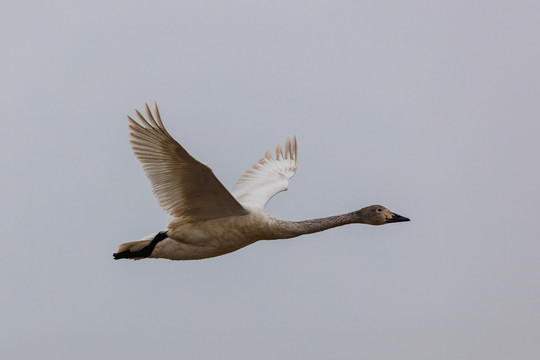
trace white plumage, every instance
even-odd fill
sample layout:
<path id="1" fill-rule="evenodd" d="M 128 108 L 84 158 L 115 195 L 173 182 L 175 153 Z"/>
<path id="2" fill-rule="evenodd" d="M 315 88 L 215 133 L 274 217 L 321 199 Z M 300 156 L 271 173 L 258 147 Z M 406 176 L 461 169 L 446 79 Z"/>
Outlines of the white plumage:
<path id="1" fill-rule="evenodd" d="M 292 139 L 288 138 L 285 144 L 285 151 L 278 145 L 275 159 L 269 151 L 266 152 L 264 157 L 243 174 L 236 184 L 232 191 L 232 195 L 243 205 L 263 209 L 271 198 L 276 194 L 280 192 L 288 189 L 289 180 L 294 176 L 297 168 L 297 146 L 296 137 L 293 136 Z"/>

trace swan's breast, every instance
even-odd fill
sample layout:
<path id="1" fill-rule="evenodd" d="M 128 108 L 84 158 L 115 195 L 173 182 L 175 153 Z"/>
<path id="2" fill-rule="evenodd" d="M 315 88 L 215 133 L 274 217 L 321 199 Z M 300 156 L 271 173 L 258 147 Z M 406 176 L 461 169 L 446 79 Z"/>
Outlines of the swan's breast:
<path id="1" fill-rule="evenodd" d="M 177 260 L 200 259 L 222 255 L 239 249 L 262 239 L 271 239 L 277 221 L 263 210 L 253 210 L 243 216 L 235 216 L 190 223 L 186 223 L 176 226 L 173 218 L 170 223 L 167 232 L 168 238 L 158 244 L 150 257 L 159 257 Z"/>

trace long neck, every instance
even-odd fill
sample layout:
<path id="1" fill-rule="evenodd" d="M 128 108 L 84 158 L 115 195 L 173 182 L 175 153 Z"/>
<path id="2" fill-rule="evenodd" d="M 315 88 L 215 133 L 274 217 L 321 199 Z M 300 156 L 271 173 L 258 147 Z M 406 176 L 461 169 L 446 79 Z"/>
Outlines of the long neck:
<path id="1" fill-rule="evenodd" d="M 322 218 L 313 219 L 301 221 L 293 221 L 277 220 L 277 238 L 290 238 L 312 233 L 323 231 L 332 228 L 348 224 L 360 222 L 354 211 L 346 214 L 339 215 Z"/>

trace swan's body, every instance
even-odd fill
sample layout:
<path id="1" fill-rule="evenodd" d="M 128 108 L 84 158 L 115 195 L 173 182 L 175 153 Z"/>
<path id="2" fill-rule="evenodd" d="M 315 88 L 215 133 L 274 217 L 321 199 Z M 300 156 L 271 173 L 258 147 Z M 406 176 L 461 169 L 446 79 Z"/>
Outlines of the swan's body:
<path id="1" fill-rule="evenodd" d="M 146 104 L 147 120 L 136 110 L 141 125 L 129 117 L 131 142 L 134 153 L 141 162 L 161 206 L 173 216 L 166 230 L 137 241 L 122 244 L 114 255 L 115 259 L 165 258 L 175 260 L 184 260 L 210 258 L 232 252 L 260 240 L 283 239 L 320 231 L 351 223 L 362 223 L 378 225 L 409 220 L 379 205 L 373 205 L 351 213 L 324 218 L 295 222 L 276 219 L 263 210 L 268 201 L 276 194 L 287 189 L 289 180 L 295 173 L 297 166 L 297 149 L 296 138 L 287 139 L 284 150 L 278 145 L 275 160 L 269 152 L 240 178 L 230 194 L 209 168 L 195 159 L 170 136 L 163 125 L 156 104 L 153 116 Z"/>

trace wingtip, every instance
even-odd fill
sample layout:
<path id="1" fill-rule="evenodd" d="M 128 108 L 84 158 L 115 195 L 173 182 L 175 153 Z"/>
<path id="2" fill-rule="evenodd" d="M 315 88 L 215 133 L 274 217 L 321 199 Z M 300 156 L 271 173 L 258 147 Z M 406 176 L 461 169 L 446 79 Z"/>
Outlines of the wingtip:
<path id="1" fill-rule="evenodd" d="M 152 125 L 157 126 L 156 122 L 155 121 L 154 117 L 150 109 L 150 108 L 146 102 L 145 104 L 145 109 L 148 119 L 152 124 Z"/>
<path id="2" fill-rule="evenodd" d="M 131 124 L 135 124 L 143 127 L 150 128 L 159 128 L 163 131 L 166 132 L 162 121 L 160 115 L 157 103 L 157 101 L 154 101 L 154 112 L 153 114 L 147 102 L 144 103 L 144 111 L 146 114 L 146 119 L 139 110 L 135 109 L 134 111 L 139 121 L 139 122 L 136 121 L 128 115 L 128 119 Z"/>
<path id="3" fill-rule="evenodd" d="M 276 148 L 276 160 L 280 160 L 284 158 L 283 148 L 282 147 L 280 143 Z"/>

